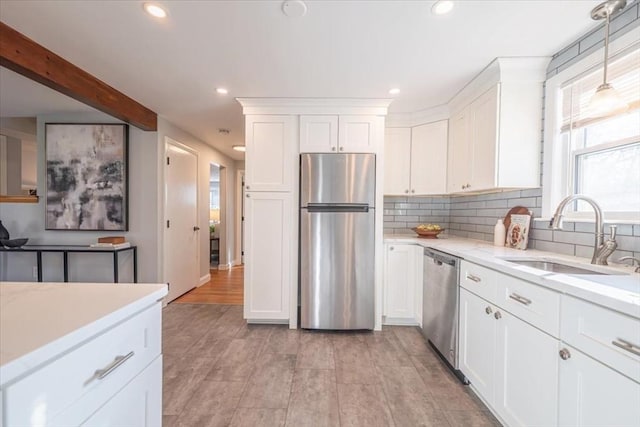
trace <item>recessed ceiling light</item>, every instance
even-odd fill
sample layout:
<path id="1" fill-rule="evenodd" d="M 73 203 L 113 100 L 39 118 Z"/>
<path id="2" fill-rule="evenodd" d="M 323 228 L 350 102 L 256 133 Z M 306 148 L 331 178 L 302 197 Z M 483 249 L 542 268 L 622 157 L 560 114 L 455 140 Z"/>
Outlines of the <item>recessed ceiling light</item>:
<path id="1" fill-rule="evenodd" d="M 216 88 L 216 92 L 219 94 L 224 95 L 228 94 L 228 90 L 226 88 L 218 87 L 220 88 Z"/>
<path id="2" fill-rule="evenodd" d="M 244 152 L 246 151 L 246 147 L 243 145 L 233 145 L 232 148 L 237 151 Z"/>
<path id="3" fill-rule="evenodd" d="M 152 16 L 156 17 L 157 18 L 164 18 L 168 15 L 166 9 L 159 5 L 155 3 L 148 3 L 148 2 L 143 4 L 143 7 L 146 12 Z"/>
<path id="4" fill-rule="evenodd" d="M 393 88 L 389 90 L 389 94 L 394 95 L 395 95 L 400 93 L 400 89 L 398 88 Z"/>
<path id="5" fill-rule="evenodd" d="M 443 15 L 448 13 L 452 10 L 454 6 L 454 2 L 450 0 L 438 0 L 433 5 L 431 10 L 433 14 L 439 15 Z"/>
<path id="6" fill-rule="evenodd" d="M 304 16 L 307 11 L 307 6 L 303 1 L 299 0 L 292 0 L 283 2 L 282 7 L 283 12 L 286 16 L 295 18 Z"/>

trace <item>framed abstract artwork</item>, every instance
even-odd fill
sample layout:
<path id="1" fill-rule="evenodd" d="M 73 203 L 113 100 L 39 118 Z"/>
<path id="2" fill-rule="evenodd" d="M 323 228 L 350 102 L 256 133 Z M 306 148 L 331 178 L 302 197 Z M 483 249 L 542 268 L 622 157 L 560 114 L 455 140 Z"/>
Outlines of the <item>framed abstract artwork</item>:
<path id="1" fill-rule="evenodd" d="M 46 189 L 45 228 L 49 230 L 128 231 L 128 126 L 124 124 L 80 124 L 46 123 L 45 127 Z"/>

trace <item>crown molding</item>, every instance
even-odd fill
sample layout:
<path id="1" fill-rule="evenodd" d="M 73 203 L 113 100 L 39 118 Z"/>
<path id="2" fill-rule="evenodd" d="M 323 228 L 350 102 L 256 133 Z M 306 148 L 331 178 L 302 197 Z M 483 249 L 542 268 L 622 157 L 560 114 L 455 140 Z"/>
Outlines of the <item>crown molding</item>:
<path id="1" fill-rule="evenodd" d="M 236 98 L 236 100 L 243 108 L 243 114 L 247 115 L 266 114 L 340 114 L 363 115 L 373 115 L 386 116 L 388 112 L 388 107 L 394 99 L 373 99 L 351 98 Z"/>

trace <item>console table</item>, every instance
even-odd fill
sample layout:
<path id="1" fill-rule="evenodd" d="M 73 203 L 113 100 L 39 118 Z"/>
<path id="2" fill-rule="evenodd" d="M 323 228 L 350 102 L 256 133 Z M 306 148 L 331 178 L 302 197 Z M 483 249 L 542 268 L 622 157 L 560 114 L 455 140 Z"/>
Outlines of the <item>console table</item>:
<path id="1" fill-rule="evenodd" d="M 37 266 L 37 282 L 43 282 L 42 265 L 42 253 L 63 253 L 63 272 L 64 282 L 68 282 L 68 253 L 113 253 L 113 275 L 115 284 L 119 282 L 119 274 L 118 257 L 120 252 L 129 251 L 133 251 L 133 282 L 137 284 L 137 247 L 132 245 L 131 247 L 115 249 L 103 247 L 77 246 L 43 245 L 31 245 L 18 248 L 8 248 L 0 247 L 0 252 L 19 253 L 31 252 L 36 254 Z"/>

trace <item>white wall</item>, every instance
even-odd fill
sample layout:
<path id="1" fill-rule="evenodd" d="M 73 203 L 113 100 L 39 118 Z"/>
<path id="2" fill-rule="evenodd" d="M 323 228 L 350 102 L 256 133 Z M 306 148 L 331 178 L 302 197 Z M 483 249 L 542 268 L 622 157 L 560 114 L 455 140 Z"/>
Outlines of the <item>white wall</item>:
<path id="1" fill-rule="evenodd" d="M 98 236 L 111 235 L 123 235 L 138 247 L 138 278 L 140 282 L 156 282 L 160 280 L 157 225 L 159 221 L 158 202 L 158 133 L 146 132 L 132 126 L 129 127 L 129 231 L 125 233 L 77 231 L 44 231 L 45 211 L 46 177 L 44 124 L 50 123 L 122 123 L 110 116 L 100 113 L 84 113 L 40 116 L 37 120 L 38 168 L 38 193 L 41 197 L 38 204 L 0 204 L 0 218 L 13 238 L 26 237 L 30 239 L 29 244 L 86 245 L 97 241 Z M 70 281 L 112 282 L 112 254 L 97 254 L 87 255 L 77 254 L 69 256 Z M 0 256 L 0 280 L 34 281 L 31 268 L 35 265 L 35 254 L 19 254 L 2 252 Z M 43 275 L 45 280 L 62 281 L 62 256 L 58 254 L 43 255 Z M 121 253 L 120 281 L 128 281 L 132 274 L 131 252 Z"/>
<path id="2" fill-rule="evenodd" d="M 210 268 L 209 257 L 209 194 L 210 164 L 214 163 L 226 169 L 226 181 L 221 178 L 221 202 L 226 202 L 225 207 L 221 212 L 221 218 L 222 226 L 220 232 L 220 266 L 230 263 L 233 259 L 235 240 L 234 220 L 228 220 L 234 218 L 235 182 L 236 169 L 234 161 L 192 135 L 186 132 L 159 116 L 158 121 L 158 143 L 162 147 L 158 164 L 164 164 L 164 151 L 165 137 L 168 137 L 195 150 L 198 154 L 198 171 L 199 175 L 198 190 L 198 210 L 200 233 L 200 265 L 199 278 L 208 277 Z M 163 177 L 164 167 L 161 171 L 160 188 L 164 189 L 164 181 Z M 162 196 L 159 201 L 159 213 L 164 211 Z M 161 243 L 164 229 L 160 223 L 159 237 Z"/>

